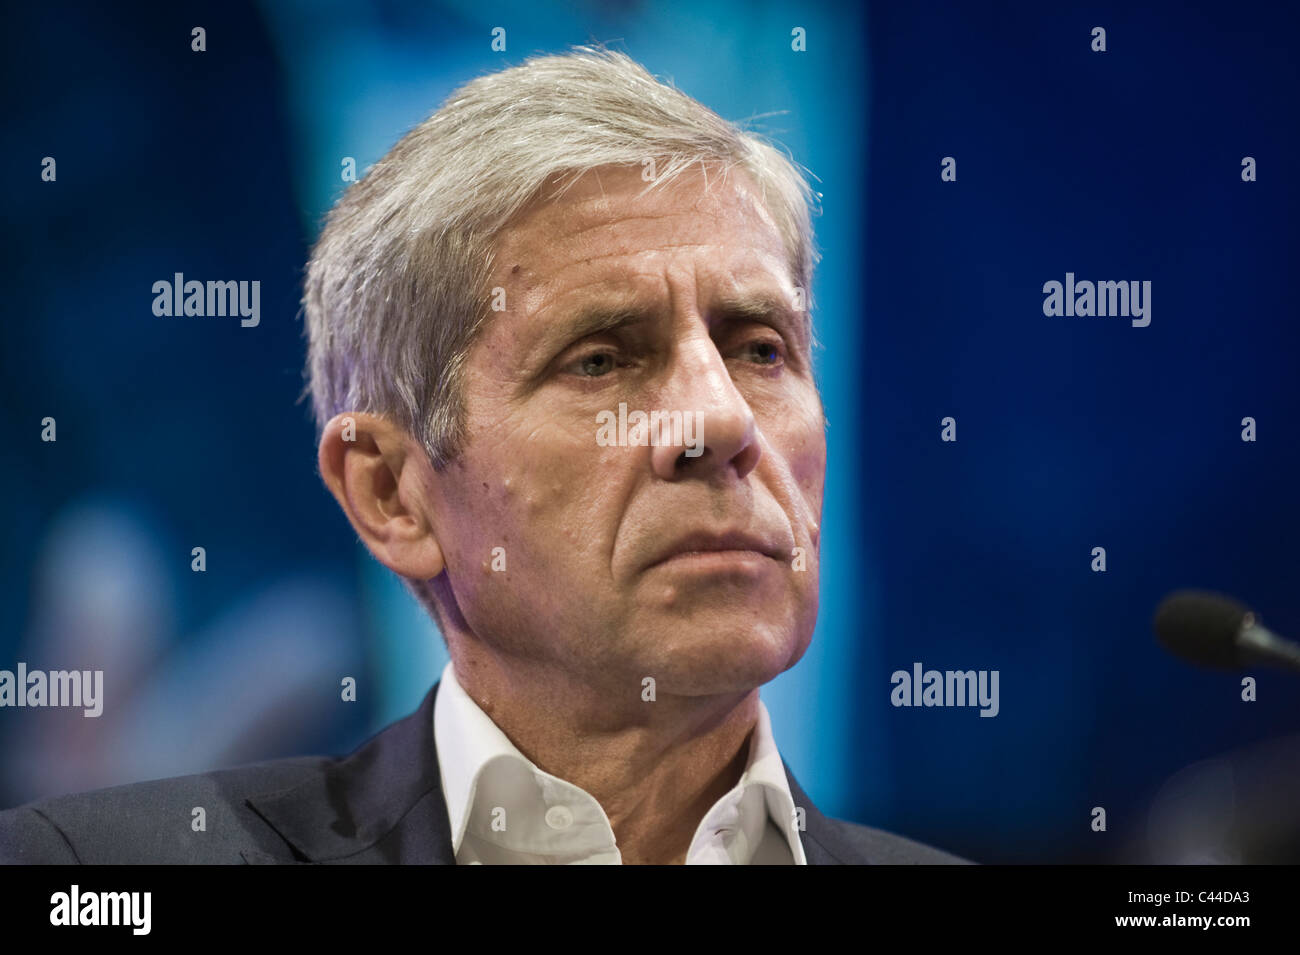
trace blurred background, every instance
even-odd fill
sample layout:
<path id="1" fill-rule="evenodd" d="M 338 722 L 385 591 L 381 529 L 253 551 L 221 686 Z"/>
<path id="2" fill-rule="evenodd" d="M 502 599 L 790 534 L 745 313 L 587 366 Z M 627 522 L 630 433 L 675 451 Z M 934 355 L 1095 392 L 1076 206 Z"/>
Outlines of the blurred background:
<path id="1" fill-rule="evenodd" d="M 1153 641 L 1150 615 L 1166 591 L 1191 585 L 1235 594 L 1282 634 L 1299 635 L 1300 399 L 1295 268 L 1299 252 L 1296 15 L 1289 6 L 1062 4 L 663 2 L 229 2 L 205 4 L 9 4 L 3 37 L 6 309 L 0 390 L 11 421 L 0 485 L 11 504 L 1 556 L 0 669 L 104 669 L 105 712 L 0 708 L 0 804 L 288 755 L 347 751 L 418 704 L 447 661 L 438 633 L 397 581 L 368 555 L 316 476 L 313 424 L 302 391 L 301 274 L 321 219 L 343 190 L 342 162 L 353 157 L 359 176 L 462 82 L 538 54 L 596 41 L 622 50 L 718 112 L 781 140 L 819 190 L 818 374 L 830 422 L 819 627 L 806 658 L 762 691 L 786 762 L 823 812 L 906 834 L 981 862 L 1300 862 L 1300 679 L 1268 671 L 1207 673 L 1165 655 Z M 261 280 L 261 320 L 155 317 L 151 285 L 178 272 L 201 279 Z M 1000 671 L 1000 710 L 892 707 L 891 673 L 924 668 Z M 1042 284 L 1077 279 L 1152 281 L 1151 320 L 1044 317 Z M 1241 700 L 1241 676 L 1257 678 L 1257 701 Z M 357 702 L 340 701 L 340 680 L 357 679 Z M 1241 181 L 1244 156 L 1257 160 L 1258 182 Z M 956 182 L 940 181 L 942 158 L 956 160 Z M 956 419 L 957 442 L 939 440 L 946 416 Z M 1240 440 L 1244 416 L 1257 421 L 1257 441 Z M 193 27 L 206 29 L 206 52 L 191 50 Z M 206 571 L 191 570 L 193 547 L 206 549 Z M 44 418 L 56 419 L 57 441 L 41 441 Z M 43 157 L 56 159 L 57 180 L 42 181 Z M 1106 29 L 1106 52 L 1091 50 L 1095 26 Z M 1093 571 L 1093 547 L 1106 548 L 1106 571 Z M 506 51 L 491 49 L 493 28 L 505 28 Z M 1106 832 L 1093 831 L 1094 807 L 1106 809 Z"/>

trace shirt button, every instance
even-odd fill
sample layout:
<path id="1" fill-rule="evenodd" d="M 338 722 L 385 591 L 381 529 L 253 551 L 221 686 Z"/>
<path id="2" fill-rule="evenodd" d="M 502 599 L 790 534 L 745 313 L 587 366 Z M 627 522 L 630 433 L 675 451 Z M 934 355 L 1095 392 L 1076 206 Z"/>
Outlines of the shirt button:
<path id="1" fill-rule="evenodd" d="M 574 820 L 572 812 L 565 805 L 555 805 L 548 809 L 545 815 L 545 821 L 548 826 L 553 829 L 560 830 L 566 829 L 572 824 Z"/>

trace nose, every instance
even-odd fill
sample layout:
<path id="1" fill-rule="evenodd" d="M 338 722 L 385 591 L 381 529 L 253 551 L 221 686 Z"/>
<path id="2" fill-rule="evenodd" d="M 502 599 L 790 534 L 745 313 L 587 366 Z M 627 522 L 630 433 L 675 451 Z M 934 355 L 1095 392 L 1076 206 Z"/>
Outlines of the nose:
<path id="1" fill-rule="evenodd" d="M 708 479 L 734 468 L 736 479 L 743 479 L 755 468 L 762 454 L 755 419 L 747 401 L 735 386 L 725 362 L 710 336 L 703 333 L 680 343 L 675 351 L 669 380 L 661 396 L 661 407 L 682 413 L 682 440 L 674 443 L 670 428 L 663 428 L 664 441 L 652 442 L 652 465 L 655 475 L 665 480 L 680 480 L 691 477 Z"/>

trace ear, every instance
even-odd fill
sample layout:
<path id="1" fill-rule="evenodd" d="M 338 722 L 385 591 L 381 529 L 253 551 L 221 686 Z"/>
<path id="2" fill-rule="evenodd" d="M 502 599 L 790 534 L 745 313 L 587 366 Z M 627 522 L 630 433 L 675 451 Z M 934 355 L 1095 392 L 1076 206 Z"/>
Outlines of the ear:
<path id="1" fill-rule="evenodd" d="M 318 452 L 318 461 L 323 482 L 333 494 L 364 544 L 379 561 L 401 576 L 426 581 L 441 574 L 446 564 L 435 534 L 427 489 L 435 474 L 422 448 L 406 431 L 381 416 L 358 413 L 337 414 L 324 428 Z"/>

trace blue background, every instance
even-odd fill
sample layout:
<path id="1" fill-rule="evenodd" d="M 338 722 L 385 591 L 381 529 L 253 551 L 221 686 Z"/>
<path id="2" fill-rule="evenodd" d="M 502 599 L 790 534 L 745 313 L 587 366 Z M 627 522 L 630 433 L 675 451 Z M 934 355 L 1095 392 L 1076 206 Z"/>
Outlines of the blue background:
<path id="1" fill-rule="evenodd" d="M 1296 792 L 1300 726 L 1296 680 L 1260 671 L 1258 703 L 1241 703 L 1238 674 L 1203 673 L 1162 654 L 1151 637 L 1150 614 L 1168 589 L 1200 585 L 1238 595 L 1282 633 L 1299 634 L 1296 325 L 1292 280 L 1298 247 L 1296 15 L 1275 8 L 1174 4 L 1135 11 L 1127 4 L 962 4 L 233 2 L 217 4 L 11 6 L 3 39 L 6 313 L 0 387 L 10 423 L 0 487 L 11 502 L 1 560 L 0 668 L 104 668 L 107 702 L 103 718 L 50 710 L 0 710 L 0 807 L 42 796 L 304 752 L 342 752 L 416 706 L 447 660 L 439 637 L 395 579 L 367 554 L 316 476 L 313 425 L 302 391 L 301 272 L 322 217 L 340 193 L 343 156 L 364 170 L 465 80 L 539 54 L 593 41 L 618 47 L 731 120 L 753 119 L 817 176 L 819 375 L 830 424 L 820 620 L 812 648 L 799 666 L 762 689 L 784 756 L 823 812 L 905 833 L 980 861 L 1184 861 L 1168 844 L 1168 805 L 1211 811 L 1223 800 L 1202 769 L 1228 766 L 1227 812 L 1245 815 L 1270 790 Z M 999 670 L 1001 712 L 890 706 L 890 673 L 919 661 L 928 668 Z M 261 321 L 155 318 L 150 286 L 172 276 L 261 280 Z M 1152 320 L 1044 317 L 1042 284 L 1077 279 L 1152 281 Z M 1291 756 L 1262 776 L 1219 758 L 1259 743 Z M 1274 811 L 1276 832 L 1300 833 L 1293 809 Z M 342 677 L 359 679 L 358 703 L 339 702 Z M 57 419 L 58 442 L 38 440 L 43 417 Z M 193 546 L 207 548 L 207 572 L 190 572 Z M 1259 182 L 1241 182 L 1240 161 L 1258 160 Z M 939 181 L 943 156 L 956 158 L 957 182 Z M 57 182 L 40 181 L 42 157 L 56 157 Z M 1245 415 L 1258 421 L 1258 442 L 1239 440 Z M 207 52 L 190 51 L 194 25 L 207 28 Z M 957 419 L 957 442 L 939 441 L 943 417 Z M 1090 829 L 1094 806 L 1108 810 L 1108 832 Z M 1107 28 L 1107 52 L 1089 49 L 1096 25 Z M 1094 546 L 1106 547 L 1107 572 L 1090 570 Z M 807 52 L 790 50 L 794 26 L 806 28 Z M 495 26 L 507 29 L 507 52 L 489 48 Z"/>

